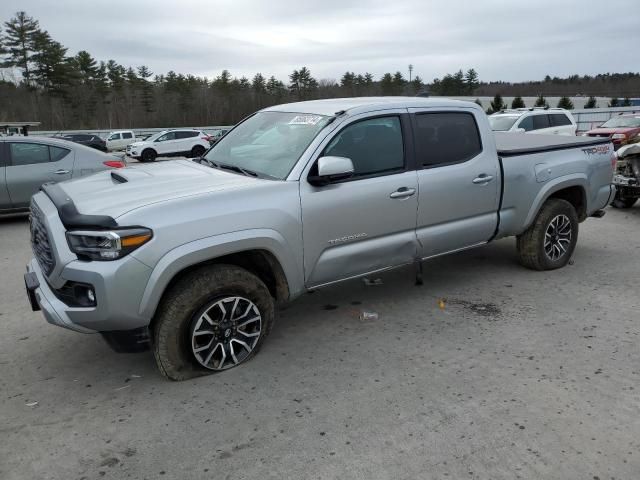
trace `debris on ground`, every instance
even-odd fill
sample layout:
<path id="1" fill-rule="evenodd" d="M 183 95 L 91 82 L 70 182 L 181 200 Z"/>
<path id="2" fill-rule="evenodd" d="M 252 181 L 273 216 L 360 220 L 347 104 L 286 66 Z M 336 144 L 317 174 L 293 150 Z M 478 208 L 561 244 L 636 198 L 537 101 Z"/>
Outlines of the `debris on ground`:
<path id="1" fill-rule="evenodd" d="M 441 298 L 439 299 L 438 300 L 438 305 L 441 310 L 444 310 L 446 306 L 446 298 Z"/>
<path id="2" fill-rule="evenodd" d="M 365 278 L 364 277 L 363 281 L 366 286 L 378 286 L 383 285 L 383 280 L 380 278 L 373 279 Z"/>
<path id="3" fill-rule="evenodd" d="M 29 407 L 33 407 L 38 405 L 38 402 L 36 401 L 32 402 L 31 402 L 24 404 Z"/>
<path id="4" fill-rule="evenodd" d="M 116 391 L 117 391 L 125 389 L 130 387 L 131 385 L 129 384 L 115 389 L 113 390 Z"/>
<path id="5" fill-rule="evenodd" d="M 365 311 L 361 311 L 359 317 L 361 321 L 373 321 L 378 320 L 379 316 L 377 312 Z"/>

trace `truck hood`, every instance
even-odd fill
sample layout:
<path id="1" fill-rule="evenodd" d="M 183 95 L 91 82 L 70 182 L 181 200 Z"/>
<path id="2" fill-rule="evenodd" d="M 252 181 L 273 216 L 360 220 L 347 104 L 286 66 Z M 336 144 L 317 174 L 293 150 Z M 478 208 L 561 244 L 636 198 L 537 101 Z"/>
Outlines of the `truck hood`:
<path id="1" fill-rule="evenodd" d="M 178 160 L 145 165 L 137 165 L 115 170 L 101 172 L 90 176 L 64 182 L 59 184 L 68 197 L 73 201 L 79 213 L 87 215 L 106 215 L 116 218 L 130 211 L 150 204 L 167 201 L 178 198 L 225 190 L 248 188 L 270 180 L 249 177 L 197 164 L 188 160 Z"/>

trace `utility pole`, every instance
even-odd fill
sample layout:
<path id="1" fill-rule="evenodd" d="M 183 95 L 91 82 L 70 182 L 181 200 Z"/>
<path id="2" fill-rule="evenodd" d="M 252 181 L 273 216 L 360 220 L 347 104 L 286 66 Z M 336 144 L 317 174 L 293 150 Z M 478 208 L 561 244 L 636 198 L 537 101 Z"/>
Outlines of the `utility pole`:
<path id="1" fill-rule="evenodd" d="M 411 82 L 412 81 L 412 77 L 413 65 L 411 64 L 408 65 L 409 75 L 409 82 Z"/>

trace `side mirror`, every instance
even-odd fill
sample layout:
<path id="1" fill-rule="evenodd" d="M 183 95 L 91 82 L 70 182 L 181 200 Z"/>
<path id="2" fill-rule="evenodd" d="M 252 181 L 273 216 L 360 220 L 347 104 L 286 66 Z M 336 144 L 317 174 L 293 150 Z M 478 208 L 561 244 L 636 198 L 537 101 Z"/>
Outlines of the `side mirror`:
<path id="1" fill-rule="evenodd" d="M 514 131 L 514 132 L 519 133 L 524 133 L 527 131 L 523 128 L 516 128 Z"/>
<path id="2" fill-rule="evenodd" d="M 324 186 L 336 181 L 344 180 L 350 178 L 354 172 L 354 167 L 351 159 L 345 157 L 329 156 L 318 158 L 317 165 L 318 174 L 315 176 L 309 176 L 308 181 L 311 185 L 318 186 Z"/>

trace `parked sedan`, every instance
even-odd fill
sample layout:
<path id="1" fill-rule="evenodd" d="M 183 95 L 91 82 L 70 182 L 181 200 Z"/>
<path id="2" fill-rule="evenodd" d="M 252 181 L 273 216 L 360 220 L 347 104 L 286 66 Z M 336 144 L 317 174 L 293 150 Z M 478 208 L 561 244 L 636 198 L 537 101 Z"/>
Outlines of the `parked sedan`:
<path id="1" fill-rule="evenodd" d="M 103 139 L 96 135 L 90 134 L 67 134 L 69 135 L 64 135 L 59 138 L 91 147 L 92 148 L 105 152 L 107 151 L 106 143 Z"/>
<path id="2" fill-rule="evenodd" d="M 640 114 L 628 114 L 614 117 L 610 119 L 598 128 L 590 130 L 584 133 L 583 136 L 598 137 L 605 137 L 610 138 L 616 150 L 622 146 L 631 143 L 635 143 L 640 141 Z"/>
<path id="3" fill-rule="evenodd" d="M 107 169 L 124 167 L 125 163 L 120 159 L 83 145 L 62 139 L 30 136 L 26 137 L 0 137 L 0 214 L 28 209 L 31 196 L 37 192 L 43 183 L 56 182 L 87 175 Z"/>

